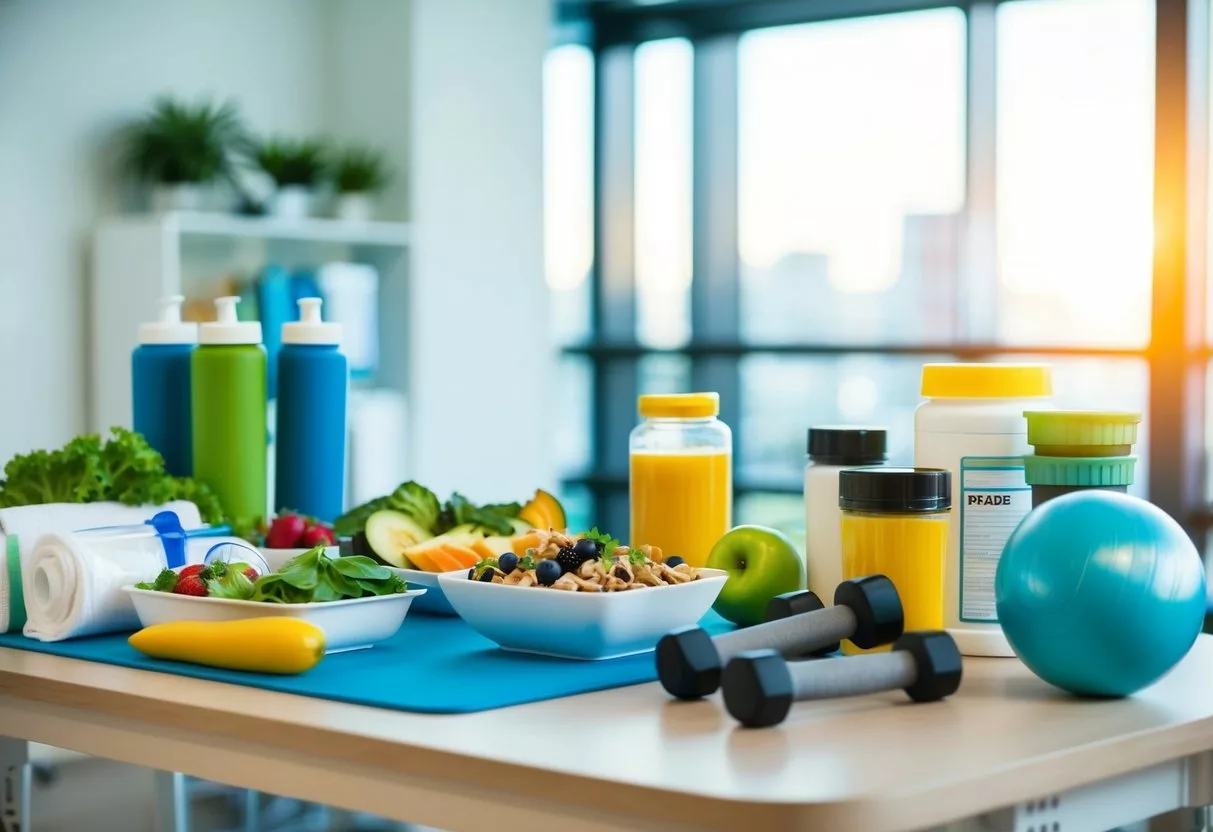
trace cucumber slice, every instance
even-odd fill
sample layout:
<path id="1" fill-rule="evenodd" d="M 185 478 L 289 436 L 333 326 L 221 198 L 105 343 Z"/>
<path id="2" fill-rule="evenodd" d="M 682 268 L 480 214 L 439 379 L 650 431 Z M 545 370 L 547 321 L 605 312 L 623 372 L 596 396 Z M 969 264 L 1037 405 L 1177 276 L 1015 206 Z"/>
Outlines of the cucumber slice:
<path id="1" fill-rule="evenodd" d="M 365 526 L 366 541 L 374 553 L 386 562 L 399 568 L 414 568 L 403 551 L 433 537 L 410 517 L 400 512 L 384 509 L 375 512 L 368 517 Z"/>

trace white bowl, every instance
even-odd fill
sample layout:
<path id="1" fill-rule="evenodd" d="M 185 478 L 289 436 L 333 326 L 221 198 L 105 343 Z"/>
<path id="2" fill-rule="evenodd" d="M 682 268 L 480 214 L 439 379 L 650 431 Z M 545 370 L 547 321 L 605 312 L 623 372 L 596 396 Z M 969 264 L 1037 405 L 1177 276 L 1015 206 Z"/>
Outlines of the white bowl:
<path id="1" fill-rule="evenodd" d="M 710 609 L 728 577 L 724 570 L 701 569 L 699 580 L 683 584 L 606 593 L 576 592 L 470 581 L 466 571 L 438 574 L 438 581 L 453 609 L 474 629 L 507 650 L 564 658 L 596 660 L 652 651 L 660 638 L 672 629 L 697 623 Z"/>
<path id="2" fill-rule="evenodd" d="M 425 589 L 409 590 L 404 593 L 326 602 L 291 604 L 190 596 L 146 590 L 130 586 L 123 588 L 130 595 L 141 625 L 145 627 L 175 621 L 226 621 L 266 617 L 285 617 L 303 619 L 325 631 L 327 654 L 369 647 L 394 635 L 399 629 L 414 599 L 425 594 Z"/>
<path id="3" fill-rule="evenodd" d="M 291 548 L 287 549 L 259 547 L 258 550 L 266 561 L 271 570 L 278 571 L 290 560 L 309 551 L 309 548 Z M 335 545 L 326 547 L 325 554 L 329 557 L 334 559 L 340 556 L 340 547 Z"/>
<path id="4" fill-rule="evenodd" d="M 451 616 L 458 615 L 445 596 L 438 579 L 440 573 L 430 572 L 413 569 L 404 569 L 388 566 L 390 570 L 408 583 L 426 588 L 426 593 L 417 599 L 414 605 L 415 612 L 434 615 Z M 462 574 L 466 575 L 467 570 L 463 569 Z"/>

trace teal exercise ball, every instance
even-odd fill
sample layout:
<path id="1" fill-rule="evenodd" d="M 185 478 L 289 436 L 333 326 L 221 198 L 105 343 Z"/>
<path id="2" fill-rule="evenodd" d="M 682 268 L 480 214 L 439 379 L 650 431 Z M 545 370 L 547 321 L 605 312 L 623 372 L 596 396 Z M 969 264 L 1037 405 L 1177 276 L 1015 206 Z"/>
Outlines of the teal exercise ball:
<path id="1" fill-rule="evenodd" d="M 1014 652 L 1030 670 L 1049 683 L 1078 695 L 1109 697 L 1127 696 L 1159 680 L 1187 654 L 1201 631 L 1207 606 L 1204 567 L 1195 546 L 1179 524 L 1163 511 L 1145 500 L 1117 492 L 1086 490 L 1057 497 L 1032 510 L 1011 535 L 1001 555 L 994 580 L 998 620 Z"/>

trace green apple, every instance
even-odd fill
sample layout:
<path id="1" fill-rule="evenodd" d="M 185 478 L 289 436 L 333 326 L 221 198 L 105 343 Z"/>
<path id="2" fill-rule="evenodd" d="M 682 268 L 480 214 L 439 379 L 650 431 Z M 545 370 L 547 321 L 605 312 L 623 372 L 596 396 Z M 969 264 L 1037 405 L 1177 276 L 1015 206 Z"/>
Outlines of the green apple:
<path id="1" fill-rule="evenodd" d="M 763 622 L 766 604 L 777 595 L 805 588 L 806 573 L 804 560 L 792 542 L 778 530 L 759 526 L 743 525 L 732 529 L 720 538 L 709 553 L 706 566 L 727 571 L 728 578 L 712 608 L 720 615 L 738 625 L 747 626 Z"/>

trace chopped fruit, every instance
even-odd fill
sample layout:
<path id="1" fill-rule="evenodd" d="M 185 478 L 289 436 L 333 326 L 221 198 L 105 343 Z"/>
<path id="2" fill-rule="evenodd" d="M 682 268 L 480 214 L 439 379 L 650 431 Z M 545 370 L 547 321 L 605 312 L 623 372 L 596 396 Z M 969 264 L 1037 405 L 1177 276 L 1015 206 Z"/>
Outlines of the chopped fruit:
<path id="1" fill-rule="evenodd" d="M 244 575 L 251 581 L 256 581 L 259 576 L 258 572 L 252 567 L 248 567 L 242 571 L 244 571 Z"/>
<path id="2" fill-rule="evenodd" d="M 290 513 L 279 516 L 274 519 L 266 536 L 266 548 L 283 549 L 297 548 L 306 530 L 307 524 L 305 518 L 297 514 Z"/>
<path id="3" fill-rule="evenodd" d="M 373 512 L 366 521 L 365 532 L 367 541 L 372 551 L 385 562 L 399 568 L 409 568 L 416 564 L 411 555 L 406 555 L 405 551 L 431 538 L 430 534 L 408 515 L 389 509 Z"/>
<path id="4" fill-rule="evenodd" d="M 518 517 L 537 529 L 546 530 L 562 530 L 566 528 L 567 522 L 564 510 L 558 500 L 548 492 L 541 490 L 537 490 L 534 497 L 519 511 Z"/>
<path id="5" fill-rule="evenodd" d="M 513 553 L 519 557 L 525 556 L 528 549 L 537 548 L 541 542 L 539 535 L 533 531 L 520 537 L 514 538 L 510 547 Z"/>
<path id="6" fill-rule="evenodd" d="M 536 567 L 536 577 L 540 584 L 550 586 L 556 582 L 561 576 L 562 572 L 561 566 L 554 559 L 546 559 L 539 562 Z"/>
<path id="7" fill-rule="evenodd" d="M 183 568 L 177 576 L 179 580 L 197 575 L 202 572 L 205 567 L 203 564 L 193 564 Z"/>
<path id="8" fill-rule="evenodd" d="M 496 549 L 489 546 L 485 540 L 478 540 L 473 542 L 469 548 L 476 553 L 479 559 L 488 559 L 496 556 Z"/>
<path id="9" fill-rule="evenodd" d="M 519 558 L 516 554 L 509 552 L 501 555 L 498 559 L 498 567 L 504 575 L 510 575 L 519 564 Z"/>
<path id="10" fill-rule="evenodd" d="M 441 547 L 442 551 L 457 562 L 455 569 L 459 569 L 473 566 L 483 558 L 472 549 L 467 547 L 450 544 L 446 544 Z"/>
<path id="11" fill-rule="evenodd" d="M 684 563 L 684 559 L 678 556 L 671 556 L 665 560 L 666 565 L 672 568 L 680 565 Z"/>
<path id="12" fill-rule="evenodd" d="M 447 549 L 444 547 L 429 551 L 430 557 L 435 567 L 433 571 L 442 572 L 448 572 L 460 570 L 466 566 L 470 566 L 479 560 L 474 558 L 471 564 L 463 563 L 455 556 L 449 553 Z"/>
<path id="13" fill-rule="evenodd" d="M 198 597 L 205 597 L 209 594 L 207 587 L 200 575 L 194 575 L 177 581 L 172 591 L 173 593 Z"/>
<path id="14" fill-rule="evenodd" d="M 318 545 L 324 545 L 329 546 L 336 545 L 336 539 L 332 529 L 322 524 L 314 524 L 309 526 L 304 532 L 301 539 L 301 547 L 312 548 Z"/>
<path id="15" fill-rule="evenodd" d="M 408 559 L 412 565 L 401 568 L 415 568 L 423 571 L 432 572 L 442 571 L 435 566 L 431 556 L 435 550 L 418 550 L 411 555 Z"/>

